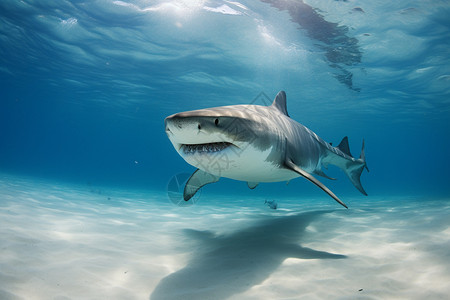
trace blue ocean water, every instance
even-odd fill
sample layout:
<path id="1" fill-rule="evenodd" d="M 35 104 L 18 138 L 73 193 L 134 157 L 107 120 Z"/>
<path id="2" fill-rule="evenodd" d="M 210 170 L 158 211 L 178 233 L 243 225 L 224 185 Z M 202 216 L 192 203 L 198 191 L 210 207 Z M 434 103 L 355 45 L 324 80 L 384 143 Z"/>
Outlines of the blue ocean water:
<path id="1" fill-rule="evenodd" d="M 349 1 L 281 0 L 242 1 L 188 0 L 161 1 L 63 0 L 59 1 L 1 0 L 0 5 L 0 157 L 2 227 L 11 242 L 3 242 L 2 266 L 12 271 L 1 274 L 10 287 L 0 283 L 0 297 L 42 299 L 57 295 L 68 298 L 129 298 L 176 299 L 182 295 L 186 299 L 226 298 L 255 299 L 286 297 L 328 298 L 336 295 L 283 285 L 298 266 L 314 274 L 317 266 L 309 261 L 305 266 L 290 260 L 277 270 L 282 260 L 265 269 L 249 267 L 229 276 L 245 275 L 250 280 L 243 286 L 233 279 L 235 289 L 227 287 L 208 292 L 198 285 L 194 293 L 177 278 L 204 272 L 214 277 L 198 256 L 189 261 L 181 245 L 168 241 L 170 236 L 183 240 L 198 234 L 180 229 L 227 231 L 228 238 L 218 238 L 202 249 L 209 259 L 221 259 L 219 243 L 241 244 L 247 234 L 264 235 L 265 227 L 251 226 L 267 217 L 283 232 L 283 226 L 299 225 L 312 249 L 329 249 L 314 243 L 330 241 L 336 247 L 325 251 L 349 257 L 358 255 L 376 246 L 375 240 L 385 238 L 384 254 L 391 255 L 389 245 L 399 251 L 413 248 L 414 237 L 400 245 L 396 238 L 404 231 L 386 232 L 390 228 L 410 223 L 421 210 L 428 215 L 417 215 L 424 237 L 435 229 L 442 234 L 429 237 L 428 246 L 441 239 L 435 247 L 417 247 L 427 253 L 436 253 L 448 265 L 449 224 L 444 212 L 448 212 L 450 195 L 449 156 L 450 116 L 450 4 L 446 1 Z M 204 188 L 198 204 L 183 210 L 169 202 L 167 195 L 168 184 L 176 175 L 193 173 L 195 168 L 187 164 L 174 150 L 164 131 L 164 118 L 176 112 L 226 105 L 245 104 L 272 98 L 281 90 L 286 91 L 289 115 L 335 146 L 345 136 L 349 137 L 351 152 L 358 157 L 364 139 L 369 173 L 364 171 L 361 181 L 369 196 L 362 196 L 338 168 L 327 171 L 337 181 L 321 180 L 354 210 L 346 222 L 335 202 L 312 184 L 300 178 L 288 183 L 265 183 L 250 191 L 245 183 L 226 179 Z M 53 247 L 49 244 L 35 253 L 41 257 L 20 267 L 32 266 L 38 275 L 25 282 L 20 280 L 27 272 L 14 272 L 13 263 L 28 255 L 27 250 L 12 256 L 27 234 L 17 228 L 42 229 L 40 241 L 55 233 L 54 246 L 69 250 L 69 241 L 104 239 L 102 246 L 90 244 L 99 258 L 91 273 L 103 288 L 79 290 L 85 283 L 68 287 L 68 282 L 87 275 L 80 268 L 67 273 L 66 289 L 49 283 L 44 291 L 33 296 L 32 290 L 42 284 L 39 269 L 46 261 L 44 253 Z M 422 295 L 405 283 L 394 284 L 400 298 L 430 296 L 443 297 L 448 291 L 448 270 L 432 269 L 438 264 L 430 259 L 424 263 L 439 280 Z M 347 266 L 347 275 L 360 264 L 366 266 L 366 274 L 371 272 L 370 263 L 380 264 L 382 258 L 375 255 Z M 132 253 L 135 260 L 124 268 L 107 268 L 115 263 L 113 258 Z M 381 289 L 385 281 L 380 281 L 370 298 L 397 296 Z M 78 231 L 82 224 L 91 224 L 92 234 L 78 237 L 68 235 Z M 270 217 L 305 213 L 302 223 L 294 217 L 281 223 Z M 331 220 L 337 221 L 334 238 L 324 233 Z M 121 278 L 130 270 L 135 270 L 134 285 Z M 353 242 L 360 252 L 344 247 L 339 237 Z M 263 203 L 276 199 L 280 209 L 273 211 Z M 225 275 L 208 283 L 216 287 L 230 278 Z M 358 227 L 351 229 L 358 238 L 354 241 L 346 234 L 346 225 Z M 149 274 L 136 263 L 140 258 L 151 266 Z M 108 228 L 109 220 L 122 240 L 117 240 Z M 320 217 L 322 225 L 312 229 L 308 224 Z M 405 266 L 425 256 L 406 258 Z M 65 258 L 64 250 L 58 250 L 55 261 Z M 320 281 L 304 280 L 321 290 Z M 60 273 L 45 269 L 55 281 Z M 72 261 L 89 263 L 73 253 Z M 111 286 L 125 289 L 103 294 Z M 338 270 L 344 260 L 337 259 L 332 262 Z M 378 222 L 390 224 L 376 231 Z M 364 289 L 368 291 L 371 280 L 366 278 Z M 111 246 L 120 248 L 120 252 L 108 252 Z M 248 225 L 248 231 L 238 232 L 243 224 Z M 184 291 L 174 291 L 172 286 L 181 286 Z M 397 224 L 394 215 L 405 218 Z M 325 283 L 330 278 L 320 273 Z M 344 298 L 351 295 L 340 289 Z M 263 280 L 275 277 L 270 284 Z M 102 276 L 113 281 L 100 281 Z"/>

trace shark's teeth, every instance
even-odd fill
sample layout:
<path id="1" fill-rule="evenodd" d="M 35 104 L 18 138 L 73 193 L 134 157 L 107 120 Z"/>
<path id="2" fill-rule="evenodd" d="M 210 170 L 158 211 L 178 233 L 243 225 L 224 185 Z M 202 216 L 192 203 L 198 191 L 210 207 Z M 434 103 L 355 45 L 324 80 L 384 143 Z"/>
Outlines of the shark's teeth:
<path id="1" fill-rule="evenodd" d="M 218 152 L 223 150 L 233 144 L 225 142 L 224 142 L 220 142 L 216 143 L 196 144 L 183 144 L 182 149 L 185 154 L 202 153 L 211 153 Z"/>

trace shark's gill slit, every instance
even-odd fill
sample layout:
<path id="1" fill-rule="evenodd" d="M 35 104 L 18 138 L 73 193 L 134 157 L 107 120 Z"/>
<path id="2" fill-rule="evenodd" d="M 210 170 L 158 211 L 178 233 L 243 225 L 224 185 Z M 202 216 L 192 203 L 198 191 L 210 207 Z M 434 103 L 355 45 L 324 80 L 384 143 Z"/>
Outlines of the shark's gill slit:
<path id="1" fill-rule="evenodd" d="M 194 153 L 203 153 L 218 152 L 223 150 L 227 148 L 232 145 L 234 145 L 232 143 L 224 142 L 216 142 L 214 143 L 194 144 L 183 144 L 182 146 L 183 152 L 187 154 Z"/>

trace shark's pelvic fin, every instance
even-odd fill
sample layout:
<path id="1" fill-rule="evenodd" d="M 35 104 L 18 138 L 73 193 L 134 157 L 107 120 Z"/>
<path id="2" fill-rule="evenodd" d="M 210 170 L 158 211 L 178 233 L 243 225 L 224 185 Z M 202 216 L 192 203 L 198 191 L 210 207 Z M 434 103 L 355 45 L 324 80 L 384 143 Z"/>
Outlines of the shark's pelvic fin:
<path id="1" fill-rule="evenodd" d="M 301 175 L 302 176 L 313 183 L 324 191 L 333 198 L 333 199 L 346 208 L 348 208 L 336 195 L 323 184 L 310 174 L 302 169 L 296 165 L 295 165 L 291 159 L 286 159 L 285 164 L 286 167 Z"/>
<path id="2" fill-rule="evenodd" d="M 329 177 L 329 176 L 325 174 L 322 170 L 315 170 L 314 173 L 325 178 L 332 180 L 336 180 L 336 178 Z"/>
<path id="3" fill-rule="evenodd" d="M 287 110 L 286 98 L 286 94 L 284 91 L 280 91 L 275 98 L 272 104 L 272 106 L 281 112 L 285 115 L 289 117 Z"/>
<path id="4" fill-rule="evenodd" d="M 251 189 L 252 189 L 256 188 L 259 183 L 257 182 L 247 182 L 248 187 Z"/>
<path id="5" fill-rule="evenodd" d="M 188 180 L 185 186 L 184 191 L 184 200 L 187 201 L 191 199 L 200 188 L 207 184 L 216 182 L 221 178 L 218 176 L 216 176 L 198 169 L 191 175 L 191 176 Z"/>

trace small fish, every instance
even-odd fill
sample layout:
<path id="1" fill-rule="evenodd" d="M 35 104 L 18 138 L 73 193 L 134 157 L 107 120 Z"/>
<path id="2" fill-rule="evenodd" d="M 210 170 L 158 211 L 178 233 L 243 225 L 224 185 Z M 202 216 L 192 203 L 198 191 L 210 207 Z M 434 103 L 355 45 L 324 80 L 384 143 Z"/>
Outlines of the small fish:
<path id="1" fill-rule="evenodd" d="M 272 209 L 277 209 L 278 204 L 277 204 L 276 200 L 265 200 L 265 204 L 271 208 Z"/>

